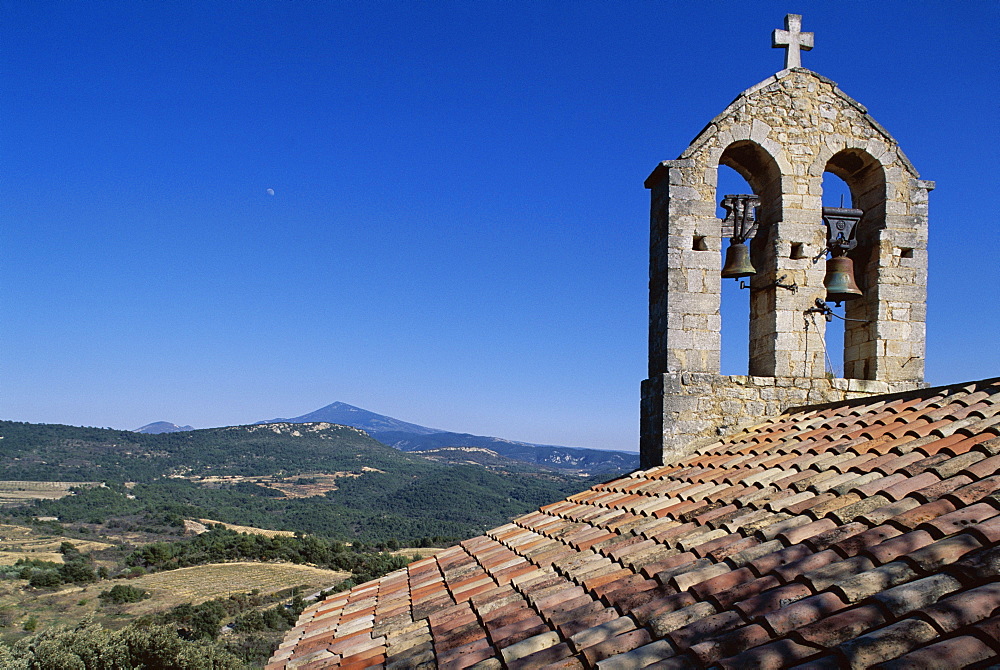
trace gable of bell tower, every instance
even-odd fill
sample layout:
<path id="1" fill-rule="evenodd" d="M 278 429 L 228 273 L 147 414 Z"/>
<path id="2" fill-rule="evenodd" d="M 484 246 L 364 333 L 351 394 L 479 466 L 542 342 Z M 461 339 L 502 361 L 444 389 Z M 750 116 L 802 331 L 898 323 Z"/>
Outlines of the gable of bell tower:
<path id="1" fill-rule="evenodd" d="M 702 131 L 677 160 L 661 162 L 644 183 L 651 192 L 649 378 L 643 384 L 641 451 L 644 467 L 660 463 L 666 453 L 699 438 L 780 413 L 789 407 L 837 401 L 870 394 L 908 390 L 923 386 L 925 329 L 928 194 L 935 184 L 921 179 L 892 136 L 832 81 L 801 67 L 787 68 L 742 93 Z M 750 278 L 749 376 L 721 376 L 720 258 L 724 240 L 735 235 L 731 224 L 716 217 L 718 165 L 731 166 L 747 180 L 758 200 L 756 233 L 750 242 L 750 259 L 757 272 Z M 862 212 L 847 255 L 852 261 L 861 295 L 836 316 L 845 320 L 843 351 L 828 351 L 830 356 L 844 355 L 844 379 L 830 378 L 825 369 L 826 275 L 827 228 L 823 219 L 822 190 L 825 171 L 838 176 L 849 185 L 853 208 Z"/>

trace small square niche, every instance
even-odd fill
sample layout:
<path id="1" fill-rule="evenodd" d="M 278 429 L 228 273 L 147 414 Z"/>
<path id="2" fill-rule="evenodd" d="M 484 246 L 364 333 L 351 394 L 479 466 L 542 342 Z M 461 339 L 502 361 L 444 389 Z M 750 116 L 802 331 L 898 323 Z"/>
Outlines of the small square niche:
<path id="1" fill-rule="evenodd" d="M 914 257 L 914 248 L 904 248 L 906 247 L 900 249 L 900 254 L 901 258 L 906 258 L 910 259 Z"/>
<path id="2" fill-rule="evenodd" d="M 697 251 L 709 251 L 705 236 L 696 235 L 693 239 L 692 250 Z"/>
<path id="3" fill-rule="evenodd" d="M 792 243 L 789 257 L 796 260 L 803 259 L 807 257 L 805 253 L 804 247 L 804 243 Z"/>

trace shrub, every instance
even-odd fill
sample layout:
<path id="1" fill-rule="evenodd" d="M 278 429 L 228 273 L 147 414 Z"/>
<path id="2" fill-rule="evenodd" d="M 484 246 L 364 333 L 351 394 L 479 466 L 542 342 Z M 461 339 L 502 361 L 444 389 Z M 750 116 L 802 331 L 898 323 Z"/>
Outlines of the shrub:
<path id="1" fill-rule="evenodd" d="M 0 608 L 0 627 L 6 628 L 13 624 L 16 618 L 16 614 L 12 607 L 5 606 Z"/>
<path id="2" fill-rule="evenodd" d="M 149 593 L 143 589 L 138 588 L 128 585 L 119 584 L 112 587 L 110 590 L 102 591 L 98 596 L 102 602 L 112 604 L 119 604 L 137 602 L 150 597 Z"/>
<path id="3" fill-rule="evenodd" d="M 32 570 L 29 580 L 29 585 L 36 588 L 52 588 L 60 586 L 63 582 L 62 578 L 57 570 Z"/>
<path id="4" fill-rule="evenodd" d="M 87 583 L 97 581 L 97 576 L 87 557 L 78 554 L 76 558 L 69 554 L 66 558 L 64 565 L 60 566 L 58 570 L 62 581 L 68 583 Z"/>

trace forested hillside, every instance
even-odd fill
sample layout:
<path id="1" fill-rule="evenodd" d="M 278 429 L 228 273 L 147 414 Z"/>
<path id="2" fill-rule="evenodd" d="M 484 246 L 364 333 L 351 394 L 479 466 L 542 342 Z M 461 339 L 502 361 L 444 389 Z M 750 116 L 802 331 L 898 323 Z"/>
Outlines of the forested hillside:
<path id="1" fill-rule="evenodd" d="M 413 463 L 419 459 L 398 459 L 399 454 L 354 428 L 329 424 L 273 424 L 217 428 L 174 433 L 148 434 L 106 429 L 0 421 L 0 479 L 145 481 L 165 475 L 229 475 L 262 476 L 280 473 L 294 474 L 309 471 L 340 471 L 362 466 L 379 467 L 395 463 Z"/>
<path id="2" fill-rule="evenodd" d="M 512 517 L 585 488 L 591 482 L 576 476 L 543 473 L 491 471 L 477 465 L 449 465 L 384 446 L 357 429 L 329 424 L 268 424 L 149 435 L 104 429 L 0 422 L 0 479 L 101 481 L 106 487 L 81 490 L 66 498 L 39 502 L 16 513 L 33 516 L 54 516 L 65 522 L 104 523 L 114 520 L 154 519 L 157 523 L 178 525 L 186 518 L 212 518 L 225 522 L 298 531 L 349 541 L 382 543 L 393 540 L 412 545 L 454 541 L 506 522 Z"/>

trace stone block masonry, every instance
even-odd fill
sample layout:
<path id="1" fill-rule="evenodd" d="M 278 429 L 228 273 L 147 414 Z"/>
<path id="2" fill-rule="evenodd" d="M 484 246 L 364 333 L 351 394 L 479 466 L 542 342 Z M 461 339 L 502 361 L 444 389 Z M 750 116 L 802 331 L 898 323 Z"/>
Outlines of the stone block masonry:
<path id="1" fill-rule="evenodd" d="M 724 375 L 709 373 L 684 372 L 680 373 L 663 373 L 642 383 L 642 411 L 640 467 L 645 468 L 660 464 L 674 456 L 689 451 L 704 440 L 710 440 L 760 423 L 764 418 L 778 415 L 790 408 L 831 403 L 857 398 L 918 389 L 927 386 L 920 382 L 893 382 L 838 378 L 806 378 Z"/>

